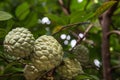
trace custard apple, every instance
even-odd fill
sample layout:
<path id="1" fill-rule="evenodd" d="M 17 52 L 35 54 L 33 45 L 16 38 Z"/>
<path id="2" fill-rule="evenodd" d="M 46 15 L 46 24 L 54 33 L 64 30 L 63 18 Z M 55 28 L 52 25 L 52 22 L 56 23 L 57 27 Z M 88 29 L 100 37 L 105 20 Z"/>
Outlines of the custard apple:
<path id="1" fill-rule="evenodd" d="M 24 69 L 24 75 L 26 79 L 27 80 L 35 80 L 40 77 L 41 74 L 42 76 L 42 73 L 37 70 L 34 66 L 30 65 L 26 65 Z"/>
<path id="2" fill-rule="evenodd" d="M 32 52 L 34 43 L 34 38 L 30 31 L 28 29 L 21 27 L 23 28 L 17 27 L 19 28 L 16 28 L 9 32 L 6 36 L 4 42 L 4 47 L 6 52 L 7 50 L 8 54 L 9 52 L 11 56 L 18 57 L 22 58 L 27 56 Z"/>
<path id="3" fill-rule="evenodd" d="M 89 52 L 88 48 L 83 45 L 77 45 L 73 50 L 73 54 L 75 54 L 75 57 L 81 64 L 83 66 L 87 64 L 89 60 Z"/>
<path id="4" fill-rule="evenodd" d="M 62 47 L 55 38 L 51 36 L 44 35 L 40 37 L 35 41 L 34 48 L 34 54 L 32 56 L 32 62 L 36 68 L 40 71 L 50 71 L 48 70 L 52 69 L 60 64 L 62 60 L 63 56 L 63 48 Z"/>
<path id="5" fill-rule="evenodd" d="M 63 64 L 56 69 L 56 71 L 62 78 L 68 80 L 66 79 L 70 80 L 74 78 L 76 76 L 80 74 L 83 74 L 84 73 L 82 69 L 81 65 L 79 61 L 77 61 L 77 59 L 64 58 L 63 60 Z"/>

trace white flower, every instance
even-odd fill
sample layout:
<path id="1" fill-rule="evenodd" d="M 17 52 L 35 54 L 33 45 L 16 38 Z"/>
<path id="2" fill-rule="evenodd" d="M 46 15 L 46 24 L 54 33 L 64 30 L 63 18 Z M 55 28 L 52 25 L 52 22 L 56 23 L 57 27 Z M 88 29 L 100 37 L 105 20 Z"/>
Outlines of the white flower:
<path id="1" fill-rule="evenodd" d="M 100 67 L 100 61 L 98 59 L 94 59 L 94 64 L 98 67 Z"/>
<path id="2" fill-rule="evenodd" d="M 68 44 L 68 40 L 65 40 L 64 43 L 66 46 Z"/>
<path id="3" fill-rule="evenodd" d="M 78 3 L 80 3 L 84 0 L 78 0 Z"/>
<path id="4" fill-rule="evenodd" d="M 65 35 L 67 34 L 61 34 L 60 38 L 64 40 L 64 38 L 65 40 L 67 36 Z"/>
<path id="5" fill-rule="evenodd" d="M 50 24 L 51 22 L 48 17 L 43 17 L 42 20 L 38 19 L 38 23 L 46 24 Z"/>
<path id="6" fill-rule="evenodd" d="M 65 38 L 68 40 L 72 39 L 71 38 L 71 36 L 69 35 Z"/>
<path id="7" fill-rule="evenodd" d="M 76 45 L 77 41 L 75 39 L 71 40 L 71 44 L 70 42 L 72 48 L 73 47 Z"/>

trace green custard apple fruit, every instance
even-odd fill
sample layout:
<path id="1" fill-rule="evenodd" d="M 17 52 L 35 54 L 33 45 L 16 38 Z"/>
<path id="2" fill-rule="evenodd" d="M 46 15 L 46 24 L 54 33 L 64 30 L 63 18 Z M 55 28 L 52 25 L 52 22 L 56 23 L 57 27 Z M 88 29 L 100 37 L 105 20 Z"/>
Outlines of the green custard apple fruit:
<path id="1" fill-rule="evenodd" d="M 43 74 L 37 70 L 34 66 L 30 65 L 26 65 L 24 69 L 24 75 L 26 79 L 27 80 L 35 80 L 41 76 L 39 75 Z"/>
<path id="2" fill-rule="evenodd" d="M 31 55 L 29 54 L 33 51 L 34 39 L 34 38 L 30 31 L 28 29 L 21 27 L 17 27 L 19 28 L 16 28 L 9 32 L 6 36 L 4 42 L 4 48 L 6 52 L 7 50 L 8 54 L 9 52 L 11 56 L 13 56 L 21 58 L 25 57 L 29 55 Z"/>
<path id="3" fill-rule="evenodd" d="M 35 41 L 34 48 L 34 54 L 32 56 L 32 62 L 36 68 L 40 71 L 48 71 L 59 65 L 61 63 L 63 56 L 63 49 L 61 45 L 59 43 L 55 38 L 51 36 L 44 35 L 40 37 Z"/>
<path id="4" fill-rule="evenodd" d="M 77 59 L 64 58 L 63 60 L 63 64 L 59 66 L 56 70 L 56 71 L 62 78 L 66 80 L 70 80 L 74 78 L 76 76 L 80 74 L 83 74 L 84 73 L 82 69 L 81 65 L 79 61 L 77 61 Z"/>
<path id="5" fill-rule="evenodd" d="M 88 48 L 83 45 L 77 45 L 73 50 L 73 54 L 75 54 L 75 58 L 82 64 L 80 65 L 86 65 L 89 61 L 89 52 Z"/>

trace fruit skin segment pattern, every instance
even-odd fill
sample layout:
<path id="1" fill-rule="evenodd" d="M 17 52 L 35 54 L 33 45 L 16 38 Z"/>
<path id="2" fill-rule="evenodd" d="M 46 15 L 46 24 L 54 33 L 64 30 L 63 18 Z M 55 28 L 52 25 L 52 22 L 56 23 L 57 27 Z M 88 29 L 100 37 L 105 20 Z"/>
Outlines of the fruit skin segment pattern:
<path id="1" fill-rule="evenodd" d="M 30 54 L 33 50 L 34 40 L 35 40 L 33 36 L 33 34 L 31 34 L 31 33 L 28 29 L 21 27 L 17 27 L 19 28 L 11 29 L 13 30 L 9 32 L 6 36 L 4 42 L 4 47 L 5 51 L 7 51 L 11 56 L 23 58 L 29 55 L 30 55 Z"/>
<path id="2" fill-rule="evenodd" d="M 48 71 L 54 68 L 60 64 L 62 60 L 63 56 L 63 48 L 62 47 L 55 38 L 51 36 L 44 35 L 42 36 L 37 39 L 36 40 L 34 46 L 34 54 L 32 56 L 32 62 L 35 67 L 40 71 Z"/>
<path id="3" fill-rule="evenodd" d="M 81 64 L 83 66 L 87 65 L 89 62 L 89 50 L 86 46 L 79 44 L 81 45 L 77 45 L 73 50 L 73 55 L 74 53 L 75 57 Z"/>
<path id="4" fill-rule="evenodd" d="M 61 77 L 62 78 L 66 80 L 70 80 L 73 79 L 76 76 L 80 74 L 83 74 L 84 73 L 81 66 L 81 62 L 78 61 L 76 58 L 72 59 L 71 58 L 67 57 L 64 56 L 63 48 L 62 48 L 61 44 L 53 36 L 43 35 L 37 38 L 36 41 L 31 33 L 28 29 L 22 27 L 19 27 L 11 30 L 6 36 L 4 41 L 4 48 L 6 52 L 8 52 L 9 53 L 10 57 L 15 57 L 16 60 L 18 60 L 20 57 L 21 61 L 23 61 L 23 64 L 24 62 L 27 62 L 27 63 L 25 63 L 25 66 L 23 70 L 23 74 L 26 79 L 26 80 L 36 80 L 36 79 L 43 78 L 46 75 L 46 78 L 49 78 L 50 76 L 48 76 L 46 74 L 45 75 L 42 74 L 46 73 L 52 70 L 54 70 L 55 73 L 59 74 Z M 82 47 L 82 50 L 83 50 L 83 47 Z M 79 49 L 77 49 L 80 52 Z M 24 60 L 27 59 L 27 61 Z M 29 61 L 28 63 L 27 61 Z"/>
<path id="5" fill-rule="evenodd" d="M 70 80 L 74 78 L 76 76 L 80 74 L 83 74 L 84 73 L 82 69 L 81 65 L 79 61 L 77 61 L 77 59 L 64 58 L 63 61 L 63 65 L 59 66 L 56 70 L 57 73 L 62 77 L 64 78 L 62 79 L 66 79 Z"/>

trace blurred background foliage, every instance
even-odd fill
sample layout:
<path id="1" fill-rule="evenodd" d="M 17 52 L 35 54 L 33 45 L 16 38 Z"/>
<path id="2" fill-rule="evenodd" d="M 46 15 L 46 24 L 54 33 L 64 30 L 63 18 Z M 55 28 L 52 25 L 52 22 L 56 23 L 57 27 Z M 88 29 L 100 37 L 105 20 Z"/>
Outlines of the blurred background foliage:
<path id="1" fill-rule="evenodd" d="M 81 44 L 85 45 L 89 50 L 90 51 L 89 55 L 90 57 L 89 64 L 82 68 L 84 69 L 85 75 L 81 75 L 76 77 L 76 80 L 101 80 L 102 78 L 102 72 L 101 51 L 101 28 L 97 17 L 94 16 L 96 12 L 96 11 L 104 2 L 104 0 L 63 0 L 64 5 L 70 10 L 68 15 L 66 15 L 62 9 L 60 4 L 59 4 L 58 0 L 8 0 L 0 0 L 0 80 L 25 80 L 25 79 L 22 73 L 23 73 L 23 69 L 25 65 L 22 64 L 15 61 L 8 60 L 7 53 L 4 52 L 3 46 L 3 42 L 6 34 L 12 29 L 18 27 L 25 27 L 29 29 L 33 34 L 35 38 L 37 38 L 42 35 L 52 35 L 62 44 L 64 51 L 64 53 L 69 53 L 69 51 L 75 45 L 77 41 L 77 37 L 75 36 L 80 36 L 80 37 L 84 36 L 83 34 L 86 29 L 91 23 L 94 25 L 90 31 L 87 34 Z M 112 72 L 113 80 L 120 80 L 120 36 L 116 35 L 112 35 L 110 38 L 110 46 L 111 58 Z M 120 5 L 119 3 L 118 8 L 113 15 L 112 20 L 113 22 L 111 26 L 111 30 L 115 29 L 120 30 L 119 26 L 120 26 L 119 22 L 120 10 Z M 70 26 L 71 27 L 66 28 L 59 32 L 58 31 L 63 27 L 70 24 L 74 24 L 75 23 L 82 23 L 82 24 Z M 108 4 L 105 5 L 101 7 L 104 9 L 103 11 L 107 9 L 106 5 L 110 5 Z M 103 13 L 98 10 L 97 13 Z M 73 55 L 68 55 L 71 56 Z"/>

